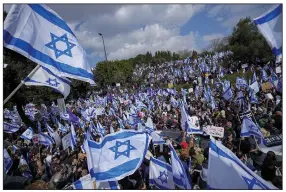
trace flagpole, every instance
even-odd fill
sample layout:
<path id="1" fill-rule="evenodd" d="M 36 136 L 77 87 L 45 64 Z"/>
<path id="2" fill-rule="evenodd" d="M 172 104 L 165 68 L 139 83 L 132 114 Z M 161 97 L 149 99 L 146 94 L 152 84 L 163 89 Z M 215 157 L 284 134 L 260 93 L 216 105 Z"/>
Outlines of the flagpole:
<path id="1" fill-rule="evenodd" d="M 16 87 L 10 95 L 4 100 L 3 105 L 5 105 L 8 101 L 21 87 L 21 86 L 25 83 L 23 79 L 20 84 Z M 34 74 L 40 67 L 40 65 L 37 65 L 30 73 L 27 77 L 28 78 L 30 78 L 33 74 L 34 76 Z"/>

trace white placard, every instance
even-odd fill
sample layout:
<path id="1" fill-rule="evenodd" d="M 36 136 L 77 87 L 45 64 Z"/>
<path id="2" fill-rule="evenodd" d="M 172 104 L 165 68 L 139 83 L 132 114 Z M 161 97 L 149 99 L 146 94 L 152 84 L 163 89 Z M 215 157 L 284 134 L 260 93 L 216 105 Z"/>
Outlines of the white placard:
<path id="1" fill-rule="evenodd" d="M 282 73 L 281 67 L 279 66 L 280 67 L 276 67 L 275 71 L 276 69 L 276 73 Z"/>
<path id="2" fill-rule="evenodd" d="M 270 100 L 274 99 L 274 98 L 271 93 L 266 93 L 268 94 L 265 94 L 266 99 L 270 99 Z"/>
<path id="3" fill-rule="evenodd" d="M 193 92 L 193 88 L 189 88 L 189 93 L 192 93 Z"/>
<path id="4" fill-rule="evenodd" d="M 202 86 L 202 78 L 200 77 L 198 77 L 199 86 Z"/>
<path id="5" fill-rule="evenodd" d="M 103 115 L 104 108 L 96 108 L 95 111 L 96 115 Z"/>
<path id="6" fill-rule="evenodd" d="M 203 127 L 203 131 L 209 135 L 216 137 L 223 138 L 224 136 L 224 128 L 222 127 L 211 126 L 207 125 L 209 126 Z"/>
<path id="7" fill-rule="evenodd" d="M 65 151 L 70 145 L 71 147 L 71 133 L 68 134 L 62 138 L 62 142 L 63 148 Z"/>
<path id="8" fill-rule="evenodd" d="M 240 67 L 242 67 L 242 69 L 244 69 L 248 67 L 248 64 L 244 64 Z"/>
<path id="9" fill-rule="evenodd" d="M 58 99 L 57 100 L 58 107 L 60 111 L 61 112 L 65 114 L 66 114 L 66 108 L 64 98 L 60 98 Z"/>
<path id="10" fill-rule="evenodd" d="M 192 128 L 200 129 L 200 127 L 199 120 L 197 116 L 191 116 L 193 117 L 188 117 L 189 122 L 193 125 Z"/>
<path id="11" fill-rule="evenodd" d="M 116 87 L 120 87 L 120 83 L 116 83 Z"/>

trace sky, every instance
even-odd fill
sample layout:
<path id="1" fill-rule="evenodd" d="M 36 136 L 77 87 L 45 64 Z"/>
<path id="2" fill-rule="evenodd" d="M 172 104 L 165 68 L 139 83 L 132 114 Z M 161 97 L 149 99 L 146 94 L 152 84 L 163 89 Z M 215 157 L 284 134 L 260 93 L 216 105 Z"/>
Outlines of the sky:
<path id="1" fill-rule="evenodd" d="M 139 54 L 145 54 L 148 50 L 155 54 L 155 51 L 168 50 L 175 52 L 186 49 L 200 51 L 207 47 L 212 39 L 224 37 L 231 34 L 233 28 L 241 18 L 248 17 L 255 18 L 261 15 L 273 6 L 269 4 L 46 4 L 56 12 L 66 21 L 77 37 L 87 54 L 90 65 L 93 67 L 100 61 L 105 60 L 102 38 L 97 33 L 102 33 L 104 38 L 108 60 L 116 60 L 132 58 Z M 4 10 L 9 11 L 11 4 L 4 4 Z"/>

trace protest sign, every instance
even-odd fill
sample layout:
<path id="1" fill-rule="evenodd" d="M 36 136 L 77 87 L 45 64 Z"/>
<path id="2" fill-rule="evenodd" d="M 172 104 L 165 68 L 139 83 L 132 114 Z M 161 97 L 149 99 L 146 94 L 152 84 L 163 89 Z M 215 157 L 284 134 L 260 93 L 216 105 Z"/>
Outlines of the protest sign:
<path id="1" fill-rule="evenodd" d="M 173 88 L 173 83 L 168 83 L 168 88 Z"/>
<path id="2" fill-rule="evenodd" d="M 276 67 L 275 71 L 277 72 L 275 73 L 282 73 L 281 67 Z"/>
<path id="3" fill-rule="evenodd" d="M 277 135 L 273 135 L 269 137 L 264 138 L 264 141 L 263 142 L 265 146 L 270 147 L 281 145 L 282 145 L 282 134 L 275 134 Z"/>
<path id="4" fill-rule="evenodd" d="M 244 64 L 240 67 L 242 67 L 242 69 L 244 69 L 248 67 L 248 64 Z"/>
<path id="5" fill-rule="evenodd" d="M 262 90 L 265 91 L 266 91 L 272 88 L 272 86 L 270 82 L 265 82 L 267 83 L 263 83 L 261 86 Z"/>
<path id="6" fill-rule="evenodd" d="M 71 133 L 68 134 L 62 138 L 62 142 L 63 148 L 65 151 L 70 145 L 71 147 Z"/>
<path id="7" fill-rule="evenodd" d="M 207 127 L 203 127 L 203 131 L 207 134 L 212 136 L 215 137 L 223 138 L 224 136 L 224 129 L 223 127 L 209 126 L 205 126 Z"/>
<path id="8" fill-rule="evenodd" d="M 65 114 L 66 114 L 66 108 L 64 98 L 61 98 L 57 99 L 57 102 L 59 111 Z"/>
<path id="9" fill-rule="evenodd" d="M 96 108 L 95 111 L 96 115 L 103 115 L 104 108 Z"/>
<path id="10" fill-rule="evenodd" d="M 273 100 L 271 99 L 275 99 L 274 98 L 271 93 L 267 93 L 266 95 L 265 93 L 265 98 L 268 99 Z"/>
<path id="11" fill-rule="evenodd" d="M 200 127 L 199 120 L 197 116 L 191 116 L 193 117 L 188 117 L 189 122 L 193 125 L 196 125 L 194 126 L 198 129 L 200 129 Z"/>

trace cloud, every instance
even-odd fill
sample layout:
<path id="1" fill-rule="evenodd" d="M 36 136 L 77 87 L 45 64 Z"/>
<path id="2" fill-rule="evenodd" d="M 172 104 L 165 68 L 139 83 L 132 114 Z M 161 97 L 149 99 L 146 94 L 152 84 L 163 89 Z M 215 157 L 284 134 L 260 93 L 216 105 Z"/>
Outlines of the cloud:
<path id="1" fill-rule="evenodd" d="M 205 41 L 209 41 L 208 42 L 214 39 L 221 38 L 225 36 L 223 34 L 219 34 L 217 33 L 215 34 L 205 35 L 201 38 Z"/>
<path id="2" fill-rule="evenodd" d="M 230 28 L 234 27 L 241 18 L 249 17 L 252 18 L 252 19 L 261 15 L 265 12 L 271 7 L 274 5 L 272 4 L 248 4 L 244 5 L 240 4 L 240 5 L 231 4 L 227 5 L 217 5 L 212 7 L 208 9 L 208 16 L 215 19 L 220 22 L 223 27 L 226 28 Z"/>

